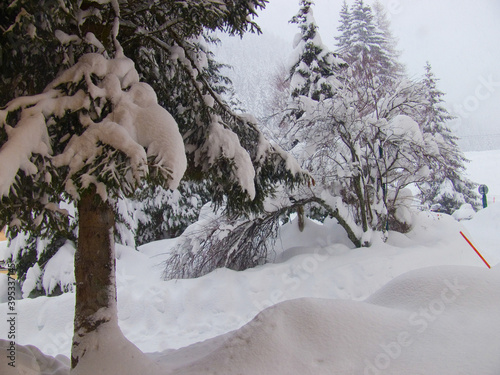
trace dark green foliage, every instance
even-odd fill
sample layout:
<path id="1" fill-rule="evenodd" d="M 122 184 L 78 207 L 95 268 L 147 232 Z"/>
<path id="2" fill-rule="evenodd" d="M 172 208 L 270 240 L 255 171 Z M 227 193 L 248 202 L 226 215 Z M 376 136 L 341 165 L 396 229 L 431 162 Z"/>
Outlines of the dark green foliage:
<path id="1" fill-rule="evenodd" d="M 318 28 L 314 21 L 312 9 L 313 1 L 302 0 L 300 9 L 297 15 L 292 18 L 290 22 L 298 25 L 301 33 L 301 42 L 303 46 L 298 45 L 296 48 L 301 48 L 300 55 L 298 59 L 290 69 L 291 91 L 291 95 L 294 99 L 299 96 L 308 96 L 314 100 L 319 100 L 323 98 L 331 98 L 337 90 L 339 84 L 336 80 L 339 71 L 347 66 L 337 55 L 329 51 L 320 43 L 321 39 L 318 33 Z M 303 81 L 299 84 L 295 84 L 294 80 Z"/>
<path id="2" fill-rule="evenodd" d="M 16 271 L 18 279 L 21 283 L 25 281 L 28 269 L 32 267 L 38 261 L 37 246 L 38 241 L 36 237 L 30 237 L 26 242 L 24 246 L 20 250 L 15 259 L 11 259 L 16 263 Z"/>
<path id="3" fill-rule="evenodd" d="M 275 182 L 284 179 L 293 184 L 294 177 L 288 173 L 280 156 L 271 150 L 268 155 L 257 155 L 261 134 L 255 123 L 235 114 L 221 96 L 231 91 L 229 80 L 220 74 L 221 64 L 215 62 L 208 46 L 214 40 L 206 36 L 205 30 L 223 30 L 240 35 L 246 30 L 258 31 L 258 27 L 243 15 L 254 14 L 253 8 L 258 9 L 265 5 L 265 1 L 253 1 L 253 7 L 246 1 L 233 2 L 225 1 L 229 14 L 221 13 L 221 9 L 212 2 L 201 1 L 193 4 L 193 9 L 189 10 L 189 22 L 172 23 L 172 26 L 164 27 L 166 20 L 187 17 L 184 7 L 172 2 L 171 7 L 146 9 L 139 7 L 136 11 L 133 4 L 127 15 L 133 25 L 141 24 L 145 29 L 140 36 L 125 22 L 122 26 L 125 30 L 120 35 L 125 54 L 133 59 L 145 81 L 150 82 L 158 96 L 160 102 L 175 118 L 184 137 L 189 165 L 184 178 L 195 181 L 210 181 L 207 187 L 211 195 L 211 199 L 216 205 L 225 204 L 232 213 L 241 212 L 247 213 L 261 211 L 263 199 L 270 193 Z M 248 199 L 248 195 L 237 180 L 227 176 L 234 176 L 236 167 L 233 160 L 224 156 L 213 159 L 207 154 L 208 140 L 212 131 L 210 125 L 215 122 L 237 135 L 241 145 L 249 154 L 257 174 L 255 179 L 256 197 L 252 200 Z M 195 22 L 199 19 L 203 26 Z M 228 21 L 232 24 L 228 28 Z"/>
<path id="4" fill-rule="evenodd" d="M 83 54 L 93 52 L 111 59 L 121 47 L 125 55 L 133 60 L 141 78 L 152 86 L 158 97 L 158 102 L 173 115 L 184 138 L 189 163 L 185 178 L 201 186 L 216 205 L 225 205 L 231 214 L 248 214 L 262 210 L 264 198 L 272 193 L 279 180 L 291 185 L 301 181 L 305 175 L 295 175 L 286 168 L 286 158 L 267 143 L 253 121 L 236 115 L 222 98 L 231 90 L 230 82 L 218 72 L 222 65 L 214 61 L 208 46 L 213 40 L 205 32 L 218 30 L 240 35 L 247 31 L 258 32 L 258 27 L 250 18 L 266 4 L 265 0 L 211 1 L 205 0 L 179 1 L 120 1 L 118 45 L 113 39 L 117 11 L 111 3 L 101 3 L 88 0 L 77 2 L 66 0 L 20 0 L 0 5 L 0 83 L 0 109 L 15 97 L 41 93 L 54 78 L 77 62 Z M 68 215 L 55 207 L 58 202 L 75 200 L 82 191 L 81 175 L 93 175 L 97 182 L 104 184 L 111 200 L 132 197 L 139 186 L 124 177 L 131 171 L 128 156 L 106 144 L 97 143 L 98 157 L 68 178 L 68 167 L 54 167 L 50 158 L 35 154 L 30 159 L 38 172 L 28 177 L 20 170 L 10 194 L 1 199 L 0 223 L 10 223 L 10 235 L 14 236 L 21 230 L 29 230 L 32 235 L 72 238 Z M 75 82 L 64 82 L 54 88 L 62 95 L 72 95 L 82 90 L 91 101 L 88 109 L 48 115 L 46 119 L 53 156 L 64 150 L 72 136 L 86 131 L 80 116 L 88 116 L 96 123 L 113 111 L 111 102 L 91 96 L 85 79 Z M 255 173 L 255 196 L 238 180 L 238 166 L 233 156 L 222 150 L 214 150 L 209 140 L 215 124 L 234 136 L 252 161 L 250 167 Z M 149 159 L 151 173 L 145 178 L 149 186 L 166 183 Z M 173 225 L 165 231 L 176 235 L 194 215 L 195 208 L 185 223 Z M 7 127 L 0 127 L 1 145 L 8 141 Z M 176 215 L 154 212 L 152 216 L 169 220 Z M 14 127 L 19 119 L 12 111 L 8 123 Z M 103 77 L 92 75 L 92 83 L 97 85 Z M 209 198 L 204 195 L 200 203 Z"/>
<path id="5" fill-rule="evenodd" d="M 260 191 L 270 181 L 275 181 L 287 174 L 282 162 L 281 176 L 270 176 L 258 172 L 275 168 L 269 164 L 279 162 L 278 157 L 263 157 L 257 153 L 261 135 L 255 124 L 234 114 L 220 96 L 229 82 L 217 72 L 221 66 L 212 59 L 206 44 L 205 30 L 220 30 L 240 35 L 247 31 L 258 31 L 257 25 L 248 19 L 260 8 L 264 7 L 266 1 L 226 1 L 222 4 L 202 0 L 189 2 L 188 6 L 175 0 L 160 3 L 131 1 L 120 4 L 120 32 L 118 37 L 126 55 L 135 61 L 137 69 L 144 80 L 151 84 L 158 96 L 159 101 L 175 118 L 184 136 L 190 164 L 185 178 L 198 180 L 202 174 L 210 181 L 214 201 L 221 203 L 229 190 L 227 204 L 230 209 L 249 211 L 261 210 L 262 199 L 270 191 L 266 188 Z M 65 42 L 63 46 L 55 36 L 54 30 L 58 29 L 69 35 L 75 35 L 84 40 L 86 33 L 91 32 L 102 42 L 108 54 L 112 54 L 114 47 L 110 35 L 114 20 L 112 7 L 108 4 L 86 3 L 80 6 L 94 12 L 95 16 L 87 17 L 85 23 L 77 27 L 74 15 L 78 13 L 78 5 L 72 2 L 63 3 L 69 10 L 68 14 L 58 1 L 41 2 L 25 0 L 17 2 L 6 14 L 11 15 L 2 25 L 6 30 L 23 7 L 36 18 L 42 18 L 43 22 L 35 25 L 37 34 L 43 34 L 35 42 L 25 34 L 15 34 L 15 41 L 5 45 L 4 55 L 10 53 L 15 54 L 19 45 L 35 46 L 45 53 L 45 60 L 28 58 L 15 64 L 11 71 L 26 80 L 32 79 L 38 83 L 34 90 L 20 90 L 15 96 L 29 94 L 42 91 L 46 84 L 63 68 L 73 63 L 81 53 L 98 50 L 95 46 L 84 43 Z M 242 145 L 249 153 L 258 173 L 256 177 L 257 197 L 252 201 L 236 180 L 226 177 L 234 175 L 235 166 L 229 158 L 220 157 L 207 164 L 203 150 L 210 131 L 210 124 L 219 119 L 222 125 L 236 134 Z M 25 17 L 19 27 L 30 27 L 30 19 Z M 6 98 L 12 97 L 12 90 L 6 90 L 4 94 Z M 30 74 L 43 70 L 45 74 Z M 288 174 L 287 179 L 291 181 L 294 177 Z M 58 48 L 46 48 L 52 44 Z M 46 16 L 47 9 L 53 10 Z M 27 55 L 35 56 L 34 52 Z"/>
<path id="6" fill-rule="evenodd" d="M 78 6 L 77 2 L 66 0 L 17 0 L 19 1 L 0 1 L 0 46 L 1 50 L 0 71 L 0 105 L 7 103 L 10 99 L 23 95 L 32 95 L 42 92 L 48 83 L 52 81 L 58 73 L 74 64 L 80 55 L 86 52 L 96 51 L 95 47 L 84 42 L 67 44 L 62 44 L 56 36 L 56 29 L 68 35 L 76 35 L 83 38 L 87 32 L 93 32 L 106 47 L 111 45 L 111 31 L 113 23 L 112 8 L 108 5 L 101 5 L 87 0 L 80 6 L 93 11 L 93 16 L 87 17 L 84 24 L 79 25 L 76 18 Z"/>
<path id="7" fill-rule="evenodd" d="M 148 185 L 137 194 L 136 198 L 138 226 L 136 232 L 136 244 L 139 245 L 158 240 L 177 237 L 191 224 L 197 220 L 202 206 L 209 201 L 209 194 L 205 185 L 191 182 L 182 182 L 177 190 L 173 191 L 166 190 L 159 186 Z"/>

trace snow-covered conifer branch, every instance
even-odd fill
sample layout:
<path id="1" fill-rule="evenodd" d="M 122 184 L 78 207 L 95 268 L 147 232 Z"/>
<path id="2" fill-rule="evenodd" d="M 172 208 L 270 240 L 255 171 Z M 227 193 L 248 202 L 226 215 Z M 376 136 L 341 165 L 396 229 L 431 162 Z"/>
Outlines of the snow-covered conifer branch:
<path id="1" fill-rule="evenodd" d="M 272 164 L 277 168 L 280 163 L 282 169 L 291 176 L 290 180 L 304 178 L 305 172 L 298 169 L 292 171 L 286 168 L 288 161 L 280 157 L 284 155 L 268 142 L 262 135 L 256 124 L 255 120 L 249 116 L 242 116 L 234 113 L 215 90 L 207 75 L 207 58 L 199 58 L 199 53 L 208 54 L 198 44 L 197 40 L 184 40 L 173 30 L 167 30 L 168 35 L 174 41 L 173 45 L 168 44 L 157 37 L 151 35 L 147 37 L 166 52 L 172 62 L 176 63 L 189 81 L 189 85 L 195 93 L 195 98 L 189 98 L 200 105 L 200 112 L 195 115 L 196 124 L 188 123 L 189 130 L 184 130 L 188 153 L 190 153 L 195 164 L 205 172 L 214 173 L 218 175 L 217 179 L 224 179 L 226 183 L 232 180 L 232 188 L 236 187 L 243 192 L 250 201 L 260 194 L 259 200 L 265 195 L 256 191 L 265 185 L 261 173 L 263 164 Z"/>
<path id="2" fill-rule="evenodd" d="M 74 66 L 65 71 L 49 85 L 44 93 L 31 97 L 20 97 L 13 100 L 0 112 L 0 120 L 8 135 L 8 139 L 0 151 L 0 194 L 7 195 L 20 169 L 31 176 L 38 172 L 37 167 L 29 161 L 36 154 L 49 158 L 53 169 L 66 169 L 66 192 L 77 200 L 79 188 L 85 188 L 92 184 L 97 186 L 102 198 L 106 200 L 109 188 L 103 178 L 102 172 L 110 167 L 109 160 L 103 161 L 105 153 L 120 151 L 126 158 L 114 166 L 131 172 L 113 174 L 120 177 L 124 186 L 137 186 L 148 172 L 148 164 L 160 170 L 169 187 L 174 189 L 182 178 L 186 165 L 183 141 L 175 121 L 167 111 L 158 105 L 156 95 L 148 84 L 140 82 L 132 61 L 124 57 L 108 59 L 99 54 L 86 54 Z M 71 120 L 78 130 L 74 134 L 68 124 L 71 113 L 78 116 Z M 20 116 L 17 121 L 11 119 L 17 112 Z"/>

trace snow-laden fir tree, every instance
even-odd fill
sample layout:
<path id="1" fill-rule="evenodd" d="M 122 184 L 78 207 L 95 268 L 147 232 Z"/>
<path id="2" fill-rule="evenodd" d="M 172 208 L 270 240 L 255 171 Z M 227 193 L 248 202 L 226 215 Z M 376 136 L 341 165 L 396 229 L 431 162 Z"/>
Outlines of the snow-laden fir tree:
<path id="1" fill-rule="evenodd" d="M 306 96 L 315 100 L 332 97 L 340 83 L 337 80 L 336 73 L 343 62 L 334 53 L 330 52 L 322 42 L 313 14 L 312 6 L 314 3 L 309 0 L 301 0 L 299 13 L 293 17 L 290 22 L 298 25 L 300 32 L 296 35 L 293 47 L 298 55 L 290 69 L 290 76 L 291 96 L 294 98 L 301 96 Z"/>
<path id="2" fill-rule="evenodd" d="M 48 74 L 38 77 L 37 73 L 42 70 L 56 72 L 57 65 L 52 61 L 63 61 L 63 66 L 69 65 L 82 44 L 80 40 L 63 32 L 65 18 L 71 15 L 58 12 L 58 3 L 48 3 L 52 12 L 37 14 L 47 9 L 42 7 L 43 3 L 25 2 L 5 9 L 5 14 L 13 17 L 5 23 L 13 22 L 5 38 L 5 46 L 11 44 L 12 48 L 19 46 L 27 55 L 20 54 L 13 48 L 13 60 L 4 60 L 5 70 L 1 77 L 5 84 L 2 95 L 8 96 L 11 91 L 10 86 L 21 81 L 15 88 L 17 94 L 29 94 L 47 82 Z M 168 193 L 151 196 L 158 187 L 150 186 L 140 190 L 139 196 L 144 201 L 140 204 L 135 198 L 134 209 L 128 198 L 124 197 L 117 200 L 114 205 L 118 208 L 115 226 L 115 242 L 134 247 L 137 239 L 140 244 L 146 239 L 161 239 L 167 232 L 174 233 L 190 224 L 197 217 L 203 202 L 197 203 L 194 211 L 186 212 L 170 208 L 176 206 L 171 198 L 179 194 Z M 146 47 L 151 40 L 146 39 L 141 47 L 127 42 L 131 37 L 135 42 L 136 34 L 127 35 L 122 26 L 122 33 L 128 37 L 125 43 L 127 55 L 138 54 L 137 58 L 142 65 L 137 66 L 140 75 L 155 85 L 155 89 L 166 97 L 159 97 L 159 101 L 165 106 L 172 106 L 171 111 L 175 110 L 180 101 L 168 87 L 177 87 L 179 82 L 172 82 L 172 74 L 158 68 L 158 64 L 169 59 L 168 51 Z M 30 232 L 36 238 L 15 242 L 24 245 L 16 247 L 12 259 L 21 266 L 16 267 L 19 279 L 24 281 L 28 270 L 37 262 L 42 272 L 42 278 L 47 258 L 41 256 L 45 249 L 35 248 L 41 237 L 48 239 L 46 252 L 53 255 L 58 250 L 52 248 L 54 238 L 65 238 L 75 241 L 67 227 L 46 227 L 43 232 Z M 219 71 L 224 65 L 215 62 L 205 43 L 197 42 L 191 47 L 203 58 L 200 68 L 216 94 L 225 96 L 227 89 L 232 90 L 228 79 L 221 75 Z M 204 181 L 190 182 L 191 189 L 202 191 L 206 189 Z M 29 33 L 22 33 L 25 29 L 36 30 L 44 38 L 31 38 Z M 166 229 L 166 223 L 157 221 L 162 216 L 176 228 Z M 151 226 L 143 227 L 142 223 L 157 222 L 158 226 L 153 230 Z M 138 229 L 133 222 L 135 215 L 141 219 Z M 29 73 L 18 70 L 22 66 L 30 66 Z M 195 108 L 197 103 L 183 103 L 187 108 Z M 45 45 L 57 45 L 43 53 Z M 14 227 L 9 236 L 17 235 L 17 231 Z M 158 197 L 163 197 L 167 200 L 162 205 Z M 129 11 L 127 15 L 139 18 L 133 12 Z M 51 34 L 51 30 L 57 26 L 58 30 Z M 196 97 L 188 96 L 188 100 L 196 100 Z M 148 21 L 151 25 L 154 18 L 150 17 Z M 28 60 L 25 55 L 37 58 Z M 180 198 L 185 204 L 190 201 Z M 141 211 L 137 216 L 135 210 Z M 204 40 L 204 36 L 196 40 Z M 102 25 L 103 29 L 110 26 Z M 201 106 L 201 111 L 207 111 Z M 164 40 L 169 38 L 166 34 Z M 21 77 L 26 77 L 24 82 Z M 78 215 L 73 219 L 78 220 Z"/>
<path id="3" fill-rule="evenodd" d="M 453 118 L 444 106 L 443 92 L 438 89 L 437 84 L 438 79 L 434 75 L 431 65 L 428 61 L 425 67 L 425 74 L 422 84 L 427 103 L 425 107 L 421 112 L 422 117 L 421 124 L 424 134 L 432 135 L 441 156 L 438 163 L 434 165 L 430 176 L 424 183 L 418 184 L 421 193 L 420 198 L 423 205 L 428 207 L 439 205 L 439 211 L 451 214 L 463 204 L 467 203 L 478 209 L 480 203 L 478 194 L 476 193 L 477 185 L 465 177 L 465 165 L 468 161 L 457 145 L 458 137 L 454 135 L 446 124 Z"/>
<path id="4" fill-rule="evenodd" d="M 307 0 L 301 0 L 299 11 L 290 21 L 298 26 L 299 30 L 294 39 L 293 45 L 294 53 L 287 79 L 289 95 L 289 103 L 280 124 L 280 139 L 303 166 L 311 172 L 310 159 L 312 153 L 317 152 L 305 138 L 307 134 L 311 134 L 311 128 L 315 127 L 314 121 L 309 122 L 303 121 L 304 114 L 311 110 L 310 106 L 335 96 L 342 84 L 338 77 L 341 70 L 345 68 L 346 64 L 327 48 L 322 42 L 312 9 L 314 2 Z M 303 231 L 305 211 L 303 205 L 298 205 L 299 228 Z"/>
<path id="5" fill-rule="evenodd" d="M 337 51 L 340 55 L 349 65 L 354 77 L 361 81 L 368 87 L 372 87 L 374 93 L 383 94 L 391 89 L 398 72 L 398 64 L 388 47 L 392 45 L 387 41 L 383 31 L 379 28 L 375 19 L 371 7 L 362 0 L 355 0 L 350 10 L 345 3 L 340 13 L 341 20 L 338 30 L 341 33 L 336 37 L 337 43 Z"/>
<path id="6" fill-rule="evenodd" d="M 351 37 L 351 15 L 349 7 L 346 0 L 344 0 L 342 7 L 339 14 L 339 25 L 337 29 L 340 34 L 333 36 L 337 43 L 338 48 L 343 50 L 347 48 L 349 44 Z"/>
<path id="7" fill-rule="evenodd" d="M 194 1 L 155 3 L 105 1 L 77 3 L 62 1 L 37 2 L 25 0 L 2 6 L 3 54 L 16 60 L 18 65 L 7 62 L 10 68 L 4 79 L 10 89 L 2 90 L 3 106 L 0 112 L 0 193 L 2 197 L 1 222 L 9 224 L 10 230 L 29 230 L 42 232 L 46 228 L 67 228 L 68 213 L 59 206 L 59 202 L 74 201 L 79 215 L 78 241 L 75 263 L 76 294 L 74 343 L 72 349 L 72 365 L 74 373 L 81 373 L 94 363 L 99 363 L 97 347 L 111 337 L 117 340 L 110 349 L 120 350 L 132 347 L 120 333 L 117 324 L 113 231 L 115 219 L 114 202 L 121 197 L 130 196 L 145 181 L 175 190 L 187 169 L 188 178 L 211 181 L 209 188 L 214 202 L 224 202 L 231 211 L 258 211 L 277 180 L 294 181 L 300 171 L 287 169 L 287 155 L 271 146 L 252 122 L 233 113 L 220 97 L 209 76 L 207 53 L 203 46 L 205 29 L 222 30 L 240 34 L 257 26 L 249 19 L 264 2 L 257 0 L 243 3 Z M 42 72 L 44 64 L 51 67 L 38 77 L 23 73 L 35 67 Z M 30 57 L 45 53 L 51 58 L 31 61 Z M 155 88 L 141 81 L 141 77 L 156 83 Z M 15 92 L 14 87 L 23 80 L 28 81 Z M 132 349 L 139 358 L 143 355 L 136 349 Z"/>
<path id="8" fill-rule="evenodd" d="M 191 185 L 200 184 L 196 190 L 207 190 L 212 200 L 219 205 L 229 198 L 228 210 L 259 211 L 262 207 L 262 202 L 272 185 L 267 183 L 271 175 L 287 178 L 282 165 L 276 169 L 274 161 L 282 159 L 277 153 L 272 152 L 266 161 L 258 151 L 266 152 L 266 148 L 257 148 L 261 135 L 251 117 L 236 116 L 230 105 L 226 105 L 223 98 L 231 95 L 231 87 L 227 79 L 220 74 L 221 64 L 215 62 L 208 47 L 213 38 L 207 37 L 201 27 L 174 22 L 166 28 L 164 16 L 187 17 L 179 3 L 171 8 L 171 15 L 165 13 L 165 8 L 156 6 L 149 10 L 139 2 L 122 3 L 120 39 L 126 55 L 134 58 L 140 76 L 151 84 L 157 94 L 159 103 L 175 116 L 181 132 L 185 136 L 190 163 L 184 179 L 189 179 Z M 88 33 L 82 38 L 76 36 L 66 21 L 76 22 L 70 12 L 62 11 L 58 2 L 42 2 L 23 1 L 5 9 L 5 14 L 10 16 L 4 27 L 13 33 L 4 35 L 5 46 L 9 45 L 19 59 L 15 65 L 6 59 L 5 81 L 15 87 L 21 76 L 28 75 L 21 67 L 29 66 L 28 72 L 46 71 L 55 74 L 62 67 L 70 66 L 78 54 L 86 50 L 104 48 L 103 44 L 98 41 L 97 46 L 85 42 L 96 40 L 94 33 Z M 214 122 L 213 117 L 222 119 L 224 126 L 238 134 L 245 149 L 249 151 L 255 165 L 265 162 L 257 169 L 256 200 L 245 200 L 246 192 L 239 189 L 241 185 L 226 177 L 232 175 L 232 164 L 226 162 L 224 157 L 205 158 L 200 156 L 202 149 L 201 144 L 209 139 L 206 133 L 208 126 L 199 126 Z M 147 192 L 153 193 L 155 188 L 151 185 L 140 194 L 145 201 L 135 205 L 143 222 L 155 220 L 150 214 L 156 217 L 168 217 L 170 222 L 189 224 L 198 213 L 194 211 L 183 217 L 184 212 L 167 208 L 162 212 L 157 197 L 147 196 Z M 102 35 L 109 35 L 112 25 L 108 22 L 99 22 L 99 12 L 88 15 L 85 26 Z M 124 211 L 117 217 L 116 240 L 121 241 L 127 237 L 120 229 L 132 229 L 127 222 L 136 214 L 132 211 Z M 49 81 L 50 74 L 35 75 L 29 80 L 37 85 L 35 89 L 19 91 L 20 94 L 30 94 L 42 89 Z M 59 237 L 66 227 L 59 226 L 35 235 L 49 238 Z M 145 233 L 140 223 L 136 233 L 136 240 L 143 241 L 142 234 L 149 238 L 157 237 L 161 233 Z M 230 4 L 235 20 L 244 21 L 244 7 L 234 7 Z M 192 5 L 190 17 L 202 17 L 203 5 Z M 222 154 L 234 153 L 238 148 L 225 149 L 224 145 L 232 143 L 221 140 L 222 131 L 215 139 L 220 138 Z M 40 59 L 31 60 L 15 52 L 18 46 L 33 56 L 42 55 Z M 28 248 L 19 250 L 19 262 L 33 262 L 37 258 L 21 259 L 28 252 Z M 243 32 L 242 26 L 228 26 L 227 31 L 234 33 Z M 31 38 L 25 29 L 34 30 L 44 38 Z M 56 45 L 43 54 L 44 45 Z M 11 91 L 6 84 L 4 93 L 7 97 Z M 255 29 L 255 24 L 249 23 L 245 28 Z M 172 202 L 168 193 L 160 195 Z M 96 25 L 91 25 L 88 19 L 95 19 Z M 182 38 L 186 33 L 197 37 Z M 237 156 L 240 160 L 246 157 L 243 153 Z M 223 193 L 229 190 L 233 192 L 228 196 Z M 52 64 L 61 60 L 62 65 Z M 155 203 L 150 207 L 144 207 L 149 203 Z M 162 223 L 162 234 L 166 224 Z M 9 233 L 15 235 L 15 229 Z"/>
<path id="9" fill-rule="evenodd" d="M 397 49 L 398 39 L 392 34 L 390 21 L 387 15 L 387 12 L 383 4 L 378 0 L 376 0 L 372 5 L 375 22 L 377 26 L 382 33 L 383 37 L 383 48 L 387 53 L 392 64 L 393 73 L 397 77 L 401 77 L 405 75 L 405 66 L 399 60 L 401 55 L 401 51 Z M 343 18 L 342 11 L 339 15 Z"/>
<path id="10" fill-rule="evenodd" d="M 289 97 L 286 111 L 281 122 L 281 131 L 287 133 L 284 140 L 289 148 L 295 148 L 294 154 L 303 163 L 308 157 L 307 150 L 304 150 L 303 135 L 310 127 L 314 127 L 314 122 L 296 121 L 302 118 L 307 109 L 311 110 L 311 105 L 315 105 L 325 99 L 329 99 L 335 96 L 342 85 L 339 73 L 347 66 L 343 60 L 329 50 L 327 46 L 323 44 L 314 18 L 312 6 L 314 2 L 306 0 L 301 0 L 299 12 L 289 21 L 298 25 L 300 32 L 296 34 L 293 44 L 293 55 L 287 77 Z"/>
<path id="11" fill-rule="evenodd" d="M 119 48 L 112 59 L 96 53 L 84 54 L 74 66 L 63 72 L 39 95 L 16 98 L 10 101 L 2 112 L 0 119 L 8 138 L 0 151 L 2 183 L 0 187 L 4 209 L 2 215 L 8 218 L 9 228 L 42 227 L 45 220 L 52 221 L 66 214 L 58 207 L 58 201 L 64 196 L 76 202 L 79 218 L 78 249 L 75 260 L 75 273 L 77 300 L 75 308 L 75 335 L 72 353 L 73 368 L 91 348 L 83 338 L 105 323 L 116 323 L 116 291 L 113 282 L 114 272 L 113 232 L 115 217 L 111 199 L 132 193 L 142 180 L 153 172 L 171 188 L 177 187 L 186 167 L 186 161 L 182 139 L 174 119 L 157 102 L 156 95 L 149 85 L 140 82 L 132 61 L 124 56 Z M 24 184 L 29 183 L 29 191 L 38 195 L 34 197 L 25 194 Z M 19 206 L 16 202 L 26 202 L 27 207 L 34 206 L 31 211 Z"/>

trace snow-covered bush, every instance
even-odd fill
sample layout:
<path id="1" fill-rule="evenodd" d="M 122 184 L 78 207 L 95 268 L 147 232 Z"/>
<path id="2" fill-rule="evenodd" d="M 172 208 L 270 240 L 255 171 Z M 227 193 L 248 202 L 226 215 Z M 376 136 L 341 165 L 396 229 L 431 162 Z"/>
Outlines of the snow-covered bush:
<path id="1" fill-rule="evenodd" d="M 167 279 L 200 277 L 218 268 L 223 267 L 239 271 L 261 265 L 267 262 L 269 250 L 274 243 L 279 228 L 280 218 L 294 208 L 287 205 L 281 208 L 275 206 L 275 210 L 248 217 L 229 216 L 223 207 L 214 212 L 210 202 L 202 208 L 198 221 L 190 225 L 178 239 L 178 243 L 165 265 L 164 277 Z"/>
<path id="2" fill-rule="evenodd" d="M 472 206 L 473 205 L 467 204 L 463 204 L 460 208 L 452 213 L 452 217 L 459 221 L 465 220 L 469 220 L 473 218 L 476 212 Z"/>
<path id="3" fill-rule="evenodd" d="M 292 20 L 299 25 L 300 32 L 295 39 L 289 81 L 290 96 L 287 108 L 277 131 L 287 143 L 287 147 L 311 174 L 316 183 L 299 193 L 301 200 L 316 196 L 324 204 L 306 208 L 305 213 L 320 220 L 332 215 L 344 226 L 355 246 L 371 245 L 373 234 L 386 238 L 388 230 L 407 232 L 411 227 L 414 199 L 406 194 L 408 187 L 414 184 L 424 188 L 446 174 L 454 192 L 450 198 L 458 201 L 470 193 L 470 185 L 461 176 L 460 153 L 452 137 L 441 123 L 448 118 L 439 105 L 439 96 L 429 82 L 415 82 L 405 78 L 390 38 L 390 32 L 381 30 L 376 22 L 383 23 L 382 15 L 375 20 L 370 7 L 359 0 L 350 8 L 345 4 L 342 10 L 338 51 L 340 57 L 332 52 L 322 43 L 312 12 L 312 2 L 303 0 L 298 14 Z M 434 198 L 445 199 L 438 194 Z"/>

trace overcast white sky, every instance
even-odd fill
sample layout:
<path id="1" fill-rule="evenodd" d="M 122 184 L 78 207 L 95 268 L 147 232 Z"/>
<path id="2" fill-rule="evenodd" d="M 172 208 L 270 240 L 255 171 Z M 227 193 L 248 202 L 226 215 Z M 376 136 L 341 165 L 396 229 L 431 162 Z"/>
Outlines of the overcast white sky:
<path id="1" fill-rule="evenodd" d="M 423 75 L 425 62 L 430 61 L 434 72 L 440 80 L 439 88 L 447 94 L 445 98 L 450 111 L 459 118 L 450 126 L 466 139 L 468 135 L 497 135 L 500 143 L 500 0 L 380 0 L 386 7 L 392 26 L 393 33 L 399 40 L 399 49 L 403 52 L 401 58 L 406 65 L 409 75 L 414 78 L 419 78 Z M 271 32 L 291 41 L 298 30 L 296 25 L 288 24 L 288 20 L 299 10 L 299 0 L 270 0 L 265 11 L 261 13 L 257 20 L 265 32 Z M 338 17 L 343 0 L 315 0 L 314 14 L 323 42 L 334 50 L 334 37 L 337 33 Z M 353 0 L 348 0 L 348 4 L 352 4 Z M 368 5 L 373 0 L 367 0 Z"/>

